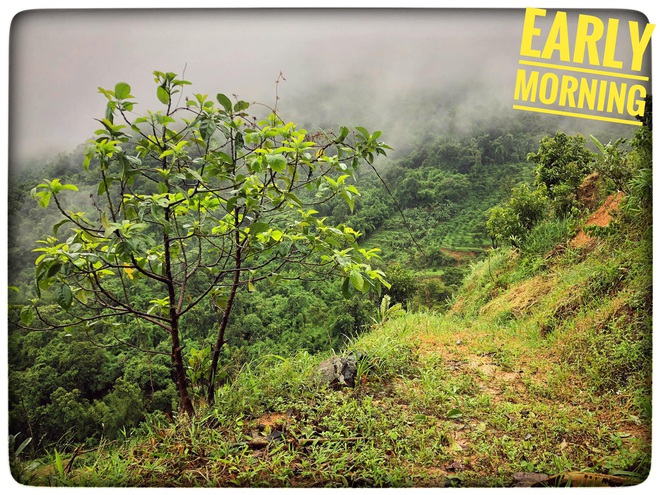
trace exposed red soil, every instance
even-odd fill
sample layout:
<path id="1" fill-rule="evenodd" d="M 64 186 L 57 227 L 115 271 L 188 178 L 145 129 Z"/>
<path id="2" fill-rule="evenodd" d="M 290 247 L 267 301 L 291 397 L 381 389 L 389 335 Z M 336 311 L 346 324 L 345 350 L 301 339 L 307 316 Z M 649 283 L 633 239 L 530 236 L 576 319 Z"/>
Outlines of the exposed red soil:
<path id="1" fill-rule="evenodd" d="M 588 226 L 607 227 L 611 222 L 613 213 L 617 211 L 624 196 L 622 192 L 608 196 L 603 205 L 592 214 L 590 216 L 584 226 Z M 595 240 L 583 231 L 585 229 L 581 229 L 579 233 L 572 239 L 571 244 L 572 247 L 585 247 L 591 244 Z"/>

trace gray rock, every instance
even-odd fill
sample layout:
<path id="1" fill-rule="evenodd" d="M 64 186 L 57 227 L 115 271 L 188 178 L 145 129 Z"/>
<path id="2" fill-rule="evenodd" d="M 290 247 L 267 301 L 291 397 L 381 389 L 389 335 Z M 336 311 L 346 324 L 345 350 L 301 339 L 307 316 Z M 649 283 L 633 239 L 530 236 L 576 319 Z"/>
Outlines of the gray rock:
<path id="1" fill-rule="evenodd" d="M 357 357 L 354 353 L 346 357 L 334 356 L 320 363 L 317 369 L 317 375 L 321 383 L 325 383 L 336 389 L 346 386 L 350 387 L 354 387 L 357 373 Z"/>

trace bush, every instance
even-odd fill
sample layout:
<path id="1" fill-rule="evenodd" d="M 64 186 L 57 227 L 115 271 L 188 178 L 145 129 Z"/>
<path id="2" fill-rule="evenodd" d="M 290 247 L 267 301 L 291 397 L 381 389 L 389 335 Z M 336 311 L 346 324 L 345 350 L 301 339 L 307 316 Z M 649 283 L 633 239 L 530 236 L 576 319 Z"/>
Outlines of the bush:
<path id="1" fill-rule="evenodd" d="M 495 247 L 505 240 L 509 240 L 515 246 L 519 246 L 534 225 L 546 216 L 548 205 L 547 191 L 544 185 L 539 185 L 533 192 L 527 184 L 522 183 L 513 189 L 510 199 L 506 206 L 498 206 L 489 210 L 489 218 L 486 224 L 488 233 L 492 240 Z"/>
<path id="2" fill-rule="evenodd" d="M 592 171 L 593 166 L 592 162 L 595 156 L 592 152 L 585 147 L 586 140 L 582 135 L 569 136 L 562 132 L 558 132 L 554 137 L 546 136 L 541 140 L 538 152 L 527 154 L 528 161 L 539 164 L 536 170 L 535 184 L 542 185 L 546 187 L 556 215 L 560 216 L 569 214 L 573 208 L 577 206 L 576 198 L 578 189 L 584 177 Z"/>
<path id="3" fill-rule="evenodd" d="M 391 284 L 390 288 L 385 290 L 384 293 L 390 296 L 392 304 L 401 303 L 405 308 L 419 289 L 419 283 L 414 273 L 403 268 L 399 264 L 394 264 L 388 269 L 387 274 L 388 279 Z"/>
<path id="4" fill-rule="evenodd" d="M 424 281 L 421 285 L 419 292 L 419 297 L 424 305 L 429 308 L 433 308 L 433 307 L 446 304 L 451 298 L 453 294 L 453 289 L 449 287 L 442 281 L 436 278 L 431 278 Z"/>

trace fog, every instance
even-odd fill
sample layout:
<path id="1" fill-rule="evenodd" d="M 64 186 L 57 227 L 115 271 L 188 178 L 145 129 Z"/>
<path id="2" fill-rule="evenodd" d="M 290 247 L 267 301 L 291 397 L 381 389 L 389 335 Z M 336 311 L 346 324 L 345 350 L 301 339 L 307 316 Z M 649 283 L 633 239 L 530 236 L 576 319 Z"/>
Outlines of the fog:
<path id="1" fill-rule="evenodd" d="M 244 100 L 275 104 L 276 81 L 281 72 L 285 79 L 277 87 L 282 116 L 311 125 L 360 125 L 384 131 L 383 139 L 401 150 L 420 133 L 439 132 L 452 121 L 452 125 L 468 126 L 472 119 L 518 112 L 511 109 L 524 15 L 524 10 L 431 10 L 219 9 L 215 10 L 160 10 L 30 11 L 17 15 L 12 25 L 10 45 L 10 165 L 14 168 L 37 158 L 71 150 L 91 136 L 104 112 L 105 98 L 96 91 L 98 86 L 113 88 L 118 81 L 129 82 L 140 105 L 134 110 L 158 109 L 152 70 L 173 71 L 194 83 L 189 92 L 235 94 Z"/>

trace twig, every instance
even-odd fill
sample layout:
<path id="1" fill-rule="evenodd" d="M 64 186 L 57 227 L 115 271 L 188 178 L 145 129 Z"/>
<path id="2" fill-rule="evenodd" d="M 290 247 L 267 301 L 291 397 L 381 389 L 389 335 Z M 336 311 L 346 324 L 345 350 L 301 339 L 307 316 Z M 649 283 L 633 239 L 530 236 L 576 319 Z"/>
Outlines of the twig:
<path id="1" fill-rule="evenodd" d="M 367 440 L 369 437 L 350 437 L 348 438 L 311 438 L 301 439 L 297 440 L 297 443 L 302 444 L 318 442 L 318 443 L 337 442 L 353 442 L 363 440 Z"/>
<path id="2" fill-rule="evenodd" d="M 65 470 L 66 475 L 70 474 L 74 461 L 79 454 L 81 453 L 82 449 L 84 446 L 84 444 L 81 444 L 81 445 L 75 448 L 73 452 L 73 454 Z"/>
<path id="3" fill-rule="evenodd" d="M 253 449 L 260 449 L 266 447 L 274 440 L 285 440 L 290 443 L 295 443 L 299 445 L 314 443 L 343 442 L 354 442 L 368 439 L 368 437 L 329 438 L 311 438 L 297 439 L 293 438 L 285 439 L 281 436 L 271 440 L 264 438 L 260 438 L 255 440 L 244 442 L 239 442 L 232 444 L 232 447 L 237 447 L 246 446 Z"/>
<path id="4" fill-rule="evenodd" d="M 81 445 L 75 448 L 73 452 L 72 456 L 68 463 L 66 469 L 65 467 L 65 472 L 67 475 L 70 474 L 74 461 L 78 455 L 82 455 L 96 451 L 100 449 L 103 445 L 85 450 L 82 450 L 85 444 L 81 444 Z M 110 444 L 115 443 L 115 440 L 107 443 L 106 445 Z"/>

